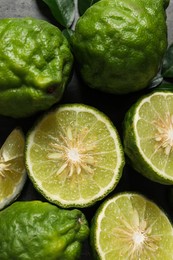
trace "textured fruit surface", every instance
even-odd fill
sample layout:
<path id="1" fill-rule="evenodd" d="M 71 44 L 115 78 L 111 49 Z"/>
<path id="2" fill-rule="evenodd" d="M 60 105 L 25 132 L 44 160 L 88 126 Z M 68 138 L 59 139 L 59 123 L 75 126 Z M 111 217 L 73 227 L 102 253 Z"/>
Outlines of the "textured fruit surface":
<path id="1" fill-rule="evenodd" d="M 29 177 L 39 191 L 49 200 L 64 207 L 85 207 L 93 204 L 107 195 L 111 190 L 115 188 L 120 179 L 124 164 L 124 155 L 120 139 L 115 127 L 107 116 L 95 108 L 81 104 L 64 104 L 44 116 L 28 134 L 26 145 L 26 161 Z"/>
<path id="2" fill-rule="evenodd" d="M 87 222 L 83 213 L 78 210 L 63 210 L 46 202 L 36 201 L 24 202 L 18 201 L 8 207 L 0 212 L 0 255 L 0 260 L 10 260 L 14 259 L 21 260 L 39 260 L 43 259 L 48 260 L 55 260 L 59 259 L 64 260 L 74 260 L 79 259 L 81 253 L 82 243 L 88 236 L 89 230 Z"/>
<path id="3" fill-rule="evenodd" d="M 26 172 L 24 155 L 25 143 L 25 138 L 21 130 L 19 129 L 14 129 L 9 135 L 2 146 L 0 150 L 0 209 L 4 208 L 6 206 L 10 203 L 15 199 L 16 199 L 22 190 L 26 180 Z"/>
<path id="4" fill-rule="evenodd" d="M 164 184 L 173 184 L 173 114 L 173 93 L 168 91 L 164 91 L 160 91 L 154 92 L 140 98 L 127 112 L 123 123 L 124 127 L 124 151 L 128 156 L 132 165 L 136 170 L 144 175 L 150 179 Z"/>
<path id="5" fill-rule="evenodd" d="M 93 220 L 91 228 L 91 243 L 97 259 L 108 260 L 116 260 L 114 259 L 123 260 L 127 259 L 130 260 L 162 260 L 160 259 L 169 260 L 173 259 L 173 228 L 171 223 L 164 212 L 154 203 L 143 196 L 139 194 L 131 193 L 125 193 L 125 192 L 116 195 L 103 203 L 98 210 Z"/>
<path id="6" fill-rule="evenodd" d="M 157 1 L 150 0 L 146 1 L 130 0 L 102 0 L 91 6 L 77 22 L 73 38 L 73 47 L 75 56 L 78 62 L 80 71 L 85 83 L 91 87 L 107 92 L 118 94 L 123 94 L 136 91 L 147 87 L 153 78 L 158 72 L 162 59 L 167 47 L 167 30 L 164 4 L 166 8 L 167 3 L 161 0 Z"/>
<path id="7" fill-rule="evenodd" d="M 6 18 L 0 20 L 0 61 L 0 114 L 7 116 L 18 117 L 26 117 L 32 115 L 38 111 L 45 110 L 61 99 L 66 85 L 69 79 L 73 61 L 73 57 L 69 48 L 68 42 L 59 29 L 51 24 L 45 21 L 33 18 Z"/>

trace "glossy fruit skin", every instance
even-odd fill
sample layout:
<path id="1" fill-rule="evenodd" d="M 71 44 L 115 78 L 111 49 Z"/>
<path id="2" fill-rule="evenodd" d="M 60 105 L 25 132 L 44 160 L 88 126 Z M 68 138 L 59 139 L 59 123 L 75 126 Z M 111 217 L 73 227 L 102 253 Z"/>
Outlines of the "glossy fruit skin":
<path id="1" fill-rule="evenodd" d="M 88 224 L 82 212 L 76 209 L 72 210 L 67 210 L 61 209 L 47 202 L 35 201 L 25 202 L 27 201 L 18 201 L 0 212 L 0 226 L 1 230 L 0 237 L 0 260 L 28 260 L 30 259 L 39 260 L 43 259 L 48 260 L 74 260 L 79 259 L 81 253 L 82 243 L 88 236 L 89 232 Z"/>
<path id="2" fill-rule="evenodd" d="M 0 20 L 0 58 L 1 62 L 0 67 L 0 114 L 2 115 L 14 117 L 14 118 L 27 117 L 34 114 L 39 111 L 45 110 L 47 109 L 60 100 L 64 92 L 65 87 L 70 79 L 73 62 L 73 57 L 68 42 L 59 29 L 46 21 L 41 20 L 34 18 L 26 17 L 28 18 L 6 18 Z"/>
<path id="3" fill-rule="evenodd" d="M 168 3 L 161 0 L 157 1 L 150 0 L 146 1 L 130 0 L 101 0 L 89 8 L 77 22 L 72 40 L 75 57 L 78 63 L 80 72 L 83 79 L 86 84 L 91 87 L 106 92 L 117 94 L 124 94 L 137 91 L 145 88 L 149 85 L 153 78 L 158 72 L 162 59 L 167 47 L 167 31 L 165 9 Z"/>

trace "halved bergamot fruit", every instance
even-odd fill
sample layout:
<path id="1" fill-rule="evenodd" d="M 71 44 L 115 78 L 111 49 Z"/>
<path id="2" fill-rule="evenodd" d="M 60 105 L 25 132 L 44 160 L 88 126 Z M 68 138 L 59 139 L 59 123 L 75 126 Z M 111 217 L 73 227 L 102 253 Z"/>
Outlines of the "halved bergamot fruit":
<path id="1" fill-rule="evenodd" d="M 115 188 L 121 176 L 124 164 L 124 156 L 122 147 L 118 133 L 111 121 L 105 114 L 92 107 L 81 104 L 65 104 L 46 114 L 43 117 L 28 134 L 27 138 L 26 153 L 26 164 L 30 178 L 36 188 L 48 200 L 63 207 L 85 207 L 91 205 L 104 197 Z"/>
<path id="2" fill-rule="evenodd" d="M 152 201 L 140 194 L 129 192 L 125 192 L 117 194 L 103 202 L 97 211 L 92 221 L 90 234 L 91 240 L 91 245 L 94 253 L 97 259 L 106 260 L 157 260 L 169 260 L 173 259 L 173 228 L 171 223 L 165 213 Z"/>
<path id="3" fill-rule="evenodd" d="M 131 164 L 134 168 L 136 170 L 153 181 L 155 181 L 164 184 L 173 184 L 173 92 L 165 91 L 156 91 L 144 96 L 143 96 L 130 108 L 126 114 L 123 125 L 124 125 L 124 150 L 130 160 Z"/>
<path id="4" fill-rule="evenodd" d="M 26 176 L 25 161 L 24 157 L 25 143 L 25 139 L 22 130 L 15 128 L 9 135 L 2 146 L 0 150 L 0 209 L 2 209 L 9 204 L 18 197 L 22 190 L 26 180 Z"/>

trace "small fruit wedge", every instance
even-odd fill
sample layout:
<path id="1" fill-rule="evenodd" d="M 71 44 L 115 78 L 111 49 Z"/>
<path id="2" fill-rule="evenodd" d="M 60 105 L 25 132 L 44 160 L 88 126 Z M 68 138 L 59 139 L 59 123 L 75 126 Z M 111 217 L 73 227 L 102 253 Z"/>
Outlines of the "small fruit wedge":
<path id="1" fill-rule="evenodd" d="M 98 209 L 92 221 L 90 234 L 92 247 L 97 259 L 106 260 L 116 260 L 114 259 L 123 260 L 157 260 L 173 260 L 173 228 L 171 223 L 165 213 L 153 202 L 142 195 L 131 192 L 123 192 L 115 195 L 102 203 L 102 204 Z"/>
<path id="2" fill-rule="evenodd" d="M 25 161 L 24 157 L 25 141 L 24 135 L 20 129 L 16 128 L 9 135 L 2 146 L 0 150 L 0 209 L 2 209 L 13 201 L 18 197 L 22 190 L 26 180 L 26 176 Z"/>
<path id="3" fill-rule="evenodd" d="M 26 144 L 26 164 L 28 171 L 28 175 L 36 188 L 47 200 L 63 207 L 86 207 L 93 204 L 104 197 L 115 188 L 120 179 L 124 164 L 124 155 L 119 136 L 115 127 L 106 115 L 94 108 L 83 104 L 64 104 L 44 115 L 43 117 L 28 134 Z"/>
<path id="4" fill-rule="evenodd" d="M 124 131 L 124 150 L 126 154 L 130 160 L 129 160 L 134 169 L 148 178 L 153 181 L 158 182 L 164 184 L 173 184 L 173 92 L 160 90 L 162 91 L 155 91 L 141 97 L 127 112 L 124 121 L 123 125 Z"/>

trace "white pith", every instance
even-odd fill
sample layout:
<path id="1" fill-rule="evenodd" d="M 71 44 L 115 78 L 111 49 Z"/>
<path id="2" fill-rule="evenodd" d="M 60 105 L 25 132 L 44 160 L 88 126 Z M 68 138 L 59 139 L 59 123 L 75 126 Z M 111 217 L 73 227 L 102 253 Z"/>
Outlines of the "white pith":
<path id="1" fill-rule="evenodd" d="M 143 219 L 144 220 L 139 220 L 139 213 L 134 208 L 133 218 L 134 216 L 135 221 L 132 223 L 127 222 L 127 220 L 122 218 L 121 223 L 122 227 L 116 228 L 114 229 L 115 235 L 120 240 L 127 245 L 127 252 L 126 249 L 123 249 L 122 252 L 123 255 L 124 253 L 128 255 L 128 259 L 131 260 L 136 259 L 137 256 L 140 257 L 140 255 L 147 255 L 147 251 L 151 252 L 155 252 L 158 248 L 159 247 L 158 243 L 160 239 L 160 237 L 151 234 L 152 230 L 152 225 L 148 226 L 146 221 Z"/>
<path id="2" fill-rule="evenodd" d="M 134 245 L 140 246 L 140 244 L 144 243 L 145 239 L 145 235 L 144 232 L 140 231 L 142 230 L 138 230 L 134 232 L 132 236 L 132 240 L 134 243 Z"/>
<path id="3" fill-rule="evenodd" d="M 161 118 L 159 112 L 155 111 L 158 115 L 158 119 L 150 123 L 154 125 L 156 129 L 155 135 L 150 137 L 155 141 L 155 149 L 154 153 L 161 151 L 168 157 L 173 150 L 173 114 L 170 113 L 168 107 L 165 107 L 165 114 L 163 118 Z M 157 174 L 166 179 L 173 180 L 173 176 L 167 175 L 164 170 L 160 169 L 159 169 L 151 162 L 150 158 L 146 157 L 145 153 L 143 151 L 140 146 L 140 139 L 136 133 L 138 132 L 137 127 L 138 120 L 140 119 L 139 114 L 140 109 L 142 105 L 148 102 L 152 102 L 150 100 L 153 96 L 157 95 L 161 96 L 163 94 L 155 92 L 157 93 L 154 93 L 150 96 L 143 99 L 140 104 L 137 108 L 135 113 L 134 122 L 134 129 L 136 137 L 137 146 L 139 147 L 140 152 L 142 156 L 148 164 L 152 166 L 153 170 L 158 173 Z M 164 97 L 170 96 L 170 93 L 164 93 L 163 96 Z"/>
<path id="4" fill-rule="evenodd" d="M 50 147 L 54 148 L 53 149 L 52 151 L 48 152 L 48 159 L 53 159 L 62 160 L 63 162 L 62 167 L 57 170 L 57 174 L 61 174 L 64 170 L 68 170 L 68 177 L 70 177 L 75 174 L 80 174 L 82 170 L 84 170 L 88 173 L 94 173 L 94 167 L 96 162 L 93 155 L 95 146 L 94 144 L 91 144 L 87 146 L 83 142 L 84 137 L 89 129 L 87 129 L 79 135 L 77 137 L 73 136 L 73 135 L 71 127 L 68 127 L 67 131 L 65 131 L 65 133 L 60 136 L 62 140 L 57 139 L 57 141 L 55 138 L 53 143 L 50 143 Z"/>
<path id="5" fill-rule="evenodd" d="M 71 160 L 74 164 L 76 162 L 80 162 L 80 150 L 79 152 L 77 148 L 72 148 L 70 149 L 69 150 L 67 156 L 69 160 Z"/>

